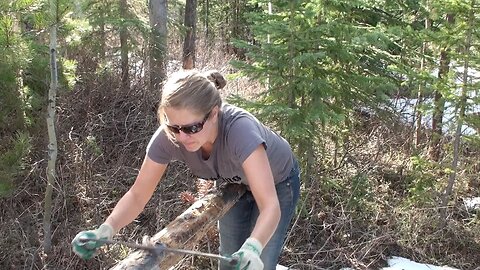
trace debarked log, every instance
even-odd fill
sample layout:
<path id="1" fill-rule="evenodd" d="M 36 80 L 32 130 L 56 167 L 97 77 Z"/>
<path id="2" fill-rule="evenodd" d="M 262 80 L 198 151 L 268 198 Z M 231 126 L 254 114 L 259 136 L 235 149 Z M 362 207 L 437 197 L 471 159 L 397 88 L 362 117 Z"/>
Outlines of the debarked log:
<path id="1" fill-rule="evenodd" d="M 151 244 L 163 244 L 168 247 L 182 249 L 193 249 L 196 244 L 205 236 L 209 229 L 216 225 L 217 221 L 228 211 L 245 192 L 245 186 L 237 184 L 229 184 L 224 187 L 214 192 L 208 194 L 198 200 L 162 230 L 149 239 Z M 136 250 L 112 268 L 110 270 L 161 270 L 168 269 L 180 261 L 183 255 L 168 253 L 154 254 L 151 252 L 143 250 Z"/>

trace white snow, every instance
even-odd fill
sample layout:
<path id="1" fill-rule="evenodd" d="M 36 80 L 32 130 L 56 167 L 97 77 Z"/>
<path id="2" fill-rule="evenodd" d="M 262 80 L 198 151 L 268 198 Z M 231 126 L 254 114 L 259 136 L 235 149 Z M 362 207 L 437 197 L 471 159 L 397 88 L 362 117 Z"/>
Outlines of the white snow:
<path id="1" fill-rule="evenodd" d="M 408 259 L 400 257 L 393 256 L 387 260 L 388 266 L 378 270 L 459 270 L 459 269 L 446 266 L 434 266 L 436 265 L 418 263 Z M 354 269 L 348 268 L 343 268 L 340 270 L 352 270 Z"/>
<path id="2" fill-rule="evenodd" d="M 388 267 L 382 268 L 382 270 L 459 270 L 459 269 L 443 266 L 436 266 L 429 264 L 424 264 L 415 262 L 405 258 L 399 257 L 393 257 L 389 259 L 388 260 Z"/>
<path id="3" fill-rule="evenodd" d="M 466 207 L 467 211 L 474 211 L 480 209 L 480 197 L 475 197 L 473 198 L 465 198 L 463 199 L 465 207 Z"/>

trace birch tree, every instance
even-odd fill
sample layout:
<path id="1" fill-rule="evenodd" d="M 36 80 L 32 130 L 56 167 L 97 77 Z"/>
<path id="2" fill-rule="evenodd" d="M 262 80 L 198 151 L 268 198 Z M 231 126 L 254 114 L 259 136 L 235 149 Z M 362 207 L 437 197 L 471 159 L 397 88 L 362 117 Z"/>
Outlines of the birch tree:
<path id="1" fill-rule="evenodd" d="M 425 89 L 425 81 L 421 81 L 418 86 L 417 99 L 415 106 L 415 120 L 414 143 L 414 147 L 417 148 L 419 147 L 422 133 L 422 116 L 421 106 L 423 105 L 423 101 Z M 421 49 L 420 72 L 423 73 L 427 70 L 426 65 L 426 57 L 428 45 L 428 40 L 423 40 Z M 428 31 L 430 28 L 431 21 L 427 15 L 425 18 L 424 27 L 424 31 Z M 426 9 L 428 10 L 429 5 L 428 0 L 426 2 Z"/>
<path id="2" fill-rule="evenodd" d="M 57 0 L 50 0 L 49 2 L 52 21 L 50 28 L 50 86 L 48 96 L 47 116 L 46 123 L 47 121 L 48 137 L 49 141 L 48 146 L 48 163 L 46 172 L 47 176 L 47 184 L 44 201 L 44 217 L 43 221 L 44 233 L 44 240 L 43 245 L 45 253 L 50 253 L 51 249 L 51 235 L 52 199 L 53 188 L 56 178 L 57 141 L 55 127 L 55 119 L 56 115 L 55 111 L 57 90 L 58 86 L 57 54 L 57 20 L 58 16 L 57 9 Z"/>

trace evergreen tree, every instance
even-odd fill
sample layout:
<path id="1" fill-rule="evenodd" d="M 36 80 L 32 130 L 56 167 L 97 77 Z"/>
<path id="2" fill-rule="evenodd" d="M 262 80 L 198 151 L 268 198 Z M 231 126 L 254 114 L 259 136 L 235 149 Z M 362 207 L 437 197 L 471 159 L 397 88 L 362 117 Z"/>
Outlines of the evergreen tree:
<path id="1" fill-rule="evenodd" d="M 475 89 L 478 89 L 478 85 L 480 80 L 478 74 L 480 70 L 480 57 L 474 47 L 474 36 L 478 34 L 476 26 L 480 23 L 480 19 L 474 15 L 480 10 L 475 0 L 470 1 L 452 2 L 448 7 L 448 12 L 455 13 L 455 23 L 452 27 L 451 32 L 456 34 L 450 37 L 448 43 L 451 49 L 451 69 L 453 74 L 449 74 L 448 89 L 443 91 L 443 96 L 445 100 L 445 104 L 450 104 L 454 109 L 453 111 L 451 128 L 454 138 L 451 143 L 452 153 L 447 153 L 451 163 L 448 169 L 449 173 L 448 181 L 442 195 L 440 206 L 440 226 L 445 227 L 447 220 L 447 208 L 454 186 L 461 159 L 460 155 L 462 146 L 465 119 L 467 112 L 472 112 L 478 108 L 479 103 L 475 101 Z M 477 139 L 480 134 L 476 134 Z"/>
<path id="2" fill-rule="evenodd" d="M 30 26 L 25 18 L 38 8 L 36 1 L 2 1 L 0 5 L 0 116 L 0 196 L 6 195 L 14 188 L 15 178 L 22 174 L 31 145 L 29 129 L 39 119 L 31 118 L 32 111 L 39 102 L 36 96 L 32 95 L 29 86 L 29 82 L 27 77 L 31 77 L 29 71 L 32 59 L 35 55 L 34 46 L 29 39 L 28 33 Z"/>
<path id="3" fill-rule="evenodd" d="M 348 1 L 272 1 L 273 13 L 269 15 L 266 8 L 269 1 L 253 1 L 253 5 L 258 5 L 264 8 L 263 12 L 250 14 L 250 20 L 256 43 L 237 42 L 237 46 L 247 49 L 247 57 L 252 61 L 235 63 L 245 74 L 265 84 L 266 90 L 259 97 L 258 102 L 250 103 L 244 100 L 244 104 L 256 110 L 259 116 L 276 127 L 297 148 L 298 156 L 308 159 L 308 167 L 312 168 L 315 163 L 315 155 L 322 153 L 322 139 L 332 134 L 335 127 L 341 126 L 354 111 L 364 107 L 377 108 L 378 104 L 388 99 L 388 95 L 395 87 L 394 72 L 388 68 L 397 61 L 393 55 L 397 48 L 389 35 L 380 22 L 383 14 L 365 1 L 356 1 L 352 3 Z"/>

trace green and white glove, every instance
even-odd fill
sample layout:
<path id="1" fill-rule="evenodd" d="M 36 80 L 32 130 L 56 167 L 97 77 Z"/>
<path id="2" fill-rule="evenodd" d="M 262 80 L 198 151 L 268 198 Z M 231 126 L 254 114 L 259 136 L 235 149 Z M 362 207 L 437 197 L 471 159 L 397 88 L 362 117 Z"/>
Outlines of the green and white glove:
<path id="1" fill-rule="evenodd" d="M 94 230 L 83 231 L 78 233 L 75 237 L 72 242 L 72 246 L 73 252 L 79 256 L 83 259 L 88 259 L 92 258 L 95 254 L 96 250 L 105 243 L 96 240 L 100 239 L 104 239 L 111 240 L 115 233 L 113 227 L 108 224 L 104 223 Z"/>
<path id="2" fill-rule="evenodd" d="M 262 244 L 256 239 L 251 237 L 247 239 L 240 249 L 231 256 L 237 258 L 239 262 L 235 269 L 238 270 L 263 270 L 264 265 L 260 257 L 261 253 L 263 249 Z"/>

